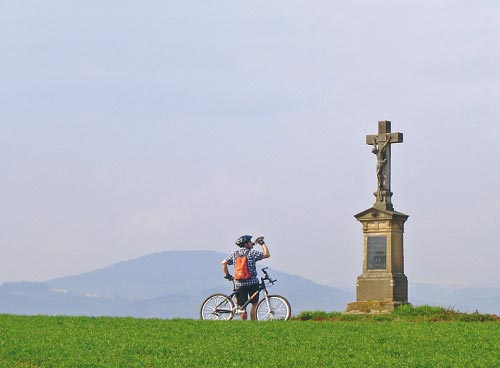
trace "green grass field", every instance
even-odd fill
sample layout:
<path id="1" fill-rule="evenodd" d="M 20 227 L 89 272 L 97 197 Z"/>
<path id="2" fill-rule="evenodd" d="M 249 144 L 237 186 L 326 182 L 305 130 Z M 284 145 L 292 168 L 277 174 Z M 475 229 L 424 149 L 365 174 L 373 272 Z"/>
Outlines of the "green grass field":
<path id="1" fill-rule="evenodd" d="M 282 322 L 168 320 L 151 320 L 126 318 L 52 317 L 37 316 L 31 317 L 0 315 L 0 367 L 500 367 L 500 323 L 495 321 L 480 322 L 408 320 L 308 321 L 297 320 Z"/>

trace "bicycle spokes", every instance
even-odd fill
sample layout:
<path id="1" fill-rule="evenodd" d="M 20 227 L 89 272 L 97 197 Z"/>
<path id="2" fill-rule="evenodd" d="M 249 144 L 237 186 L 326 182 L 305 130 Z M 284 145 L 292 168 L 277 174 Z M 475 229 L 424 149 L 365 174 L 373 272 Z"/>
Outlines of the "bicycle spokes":
<path id="1" fill-rule="evenodd" d="M 227 296 L 223 294 L 214 294 L 205 300 L 201 307 L 200 314 L 201 318 L 205 320 L 229 320 L 233 318 L 234 312 L 234 304 L 232 300 Z"/>
<path id="2" fill-rule="evenodd" d="M 276 295 L 272 295 L 262 300 L 259 304 L 257 308 L 257 320 L 287 320 L 290 318 L 291 310 L 290 306 L 287 300 L 280 296 Z"/>

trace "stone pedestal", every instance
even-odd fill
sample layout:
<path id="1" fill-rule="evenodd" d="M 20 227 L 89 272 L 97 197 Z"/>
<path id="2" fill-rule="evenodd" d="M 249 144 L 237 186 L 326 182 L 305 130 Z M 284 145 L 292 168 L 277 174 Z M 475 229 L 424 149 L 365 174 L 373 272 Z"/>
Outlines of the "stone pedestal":
<path id="1" fill-rule="evenodd" d="M 357 280 L 356 291 L 356 301 L 347 305 L 347 313 L 385 313 L 392 312 L 397 306 L 408 303 L 408 282 L 404 272 L 403 242 L 404 224 L 409 216 L 399 212 L 373 207 L 354 216 L 362 223 L 364 236 L 363 271 Z"/>

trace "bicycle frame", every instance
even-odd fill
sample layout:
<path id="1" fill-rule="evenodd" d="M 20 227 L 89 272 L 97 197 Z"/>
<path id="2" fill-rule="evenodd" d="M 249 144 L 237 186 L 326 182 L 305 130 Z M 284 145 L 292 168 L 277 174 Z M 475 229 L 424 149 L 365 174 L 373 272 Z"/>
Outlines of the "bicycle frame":
<path id="1" fill-rule="evenodd" d="M 228 320 L 232 319 L 234 315 L 239 315 L 246 312 L 246 308 L 251 302 L 252 298 L 254 298 L 263 290 L 264 296 L 256 305 L 256 319 L 261 320 L 288 320 L 291 315 L 291 308 L 289 302 L 283 296 L 268 294 L 266 281 L 273 285 L 277 281 L 270 278 L 266 271 L 267 267 L 261 269 L 265 277 L 261 277 L 257 289 L 243 305 L 239 306 L 234 302 L 237 291 L 236 284 L 233 279 L 233 292 L 229 295 L 221 293 L 217 293 L 210 296 L 203 302 L 200 311 L 201 319 L 215 320 Z"/>
<path id="2" fill-rule="evenodd" d="M 268 268 L 266 267 L 261 270 L 265 276 L 260 278 L 259 289 L 251 295 L 245 303 L 241 307 L 235 302 L 235 307 L 231 310 L 220 308 L 216 308 L 216 312 L 223 313 L 231 313 L 238 314 L 243 313 L 246 309 L 249 303 L 250 304 L 252 299 L 256 296 L 262 291 L 264 292 L 264 297 L 269 308 L 268 294 L 269 296 L 267 289 L 265 281 L 269 281 L 272 285 L 276 280 L 271 279 L 265 270 Z M 237 292 L 236 288 L 236 284 L 233 278 L 233 292 L 227 296 L 231 299 L 235 296 Z"/>

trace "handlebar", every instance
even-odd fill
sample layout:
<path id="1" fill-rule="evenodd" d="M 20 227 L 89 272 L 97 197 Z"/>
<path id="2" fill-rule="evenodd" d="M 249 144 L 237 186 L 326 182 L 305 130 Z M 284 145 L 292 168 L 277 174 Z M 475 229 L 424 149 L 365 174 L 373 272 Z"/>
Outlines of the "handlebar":
<path id="1" fill-rule="evenodd" d="M 274 285 L 274 283 L 278 280 L 274 279 L 274 280 L 270 278 L 266 270 L 269 268 L 267 267 L 265 267 L 260 270 L 264 273 L 265 277 L 261 278 L 262 281 L 267 280 L 272 284 Z"/>

